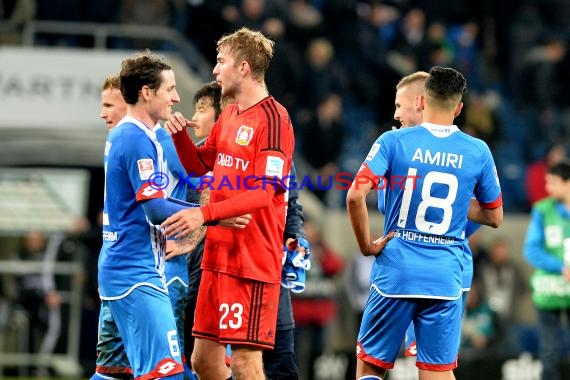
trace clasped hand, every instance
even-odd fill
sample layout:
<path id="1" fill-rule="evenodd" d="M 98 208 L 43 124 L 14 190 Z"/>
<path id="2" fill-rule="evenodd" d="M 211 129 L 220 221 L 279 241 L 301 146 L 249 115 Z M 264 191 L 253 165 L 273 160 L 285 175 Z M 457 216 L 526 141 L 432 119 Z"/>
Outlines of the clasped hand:
<path id="1" fill-rule="evenodd" d="M 165 235 L 168 237 L 181 238 L 187 235 L 204 224 L 204 220 L 203 215 L 199 208 L 190 208 L 176 212 L 165 220 L 161 225 L 164 230 Z M 239 229 L 245 228 L 252 218 L 252 214 L 245 214 L 240 216 L 224 219 L 219 222 L 219 225 L 225 227 Z"/>

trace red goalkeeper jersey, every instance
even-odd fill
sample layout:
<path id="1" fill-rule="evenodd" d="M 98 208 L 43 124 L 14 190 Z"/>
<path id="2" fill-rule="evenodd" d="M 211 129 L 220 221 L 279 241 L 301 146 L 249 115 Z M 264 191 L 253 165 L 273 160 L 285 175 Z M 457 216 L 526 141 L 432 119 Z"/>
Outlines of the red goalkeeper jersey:
<path id="1" fill-rule="evenodd" d="M 201 174 L 205 169 L 213 171 L 210 205 L 203 207 L 214 220 L 222 214 L 226 214 L 219 203 L 224 202 L 224 208 L 239 209 L 240 205 L 233 202 L 260 203 L 258 198 L 269 197 L 260 208 L 246 210 L 252 214 L 252 219 L 245 229 L 240 230 L 218 226 L 208 227 L 202 264 L 202 268 L 221 272 L 265 282 L 280 283 L 283 236 L 286 215 L 287 195 L 287 177 L 291 169 L 291 163 L 294 146 L 294 134 L 288 112 L 272 97 L 268 97 L 246 110 L 239 111 L 237 102 L 226 106 L 212 130 L 211 134 L 195 155 L 196 149 L 182 146 L 191 142 L 184 142 L 185 133 L 174 135 L 176 147 L 187 170 L 191 175 Z"/>

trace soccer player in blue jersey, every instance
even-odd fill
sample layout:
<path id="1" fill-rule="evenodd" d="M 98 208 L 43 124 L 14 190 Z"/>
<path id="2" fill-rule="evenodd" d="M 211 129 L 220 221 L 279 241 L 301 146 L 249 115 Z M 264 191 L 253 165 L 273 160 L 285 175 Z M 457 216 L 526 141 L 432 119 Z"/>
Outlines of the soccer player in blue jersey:
<path id="1" fill-rule="evenodd" d="M 98 334 L 96 367 L 95 372 L 91 379 L 95 380 L 103 378 L 116 378 L 127 379 L 132 378 L 133 372 L 125 352 L 123 343 L 114 320 L 106 303 L 100 307 Z M 103 84 L 101 94 L 101 109 L 100 116 L 105 122 L 107 128 L 110 132 L 121 121 L 126 114 L 127 110 L 127 105 L 121 93 L 119 75 L 107 77 Z"/>
<path id="2" fill-rule="evenodd" d="M 164 254 L 165 238 L 158 225 L 166 218 L 185 207 L 167 201 L 165 189 L 167 179 L 163 176 L 168 170 L 163 151 L 154 129 L 159 120 L 169 119 L 173 104 L 179 101 L 174 74 L 171 67 L 161 58 L 147 51 L 123 61 L 120 76 L 121 93 L 127 105 L 127 115 L 109 133 L 105 149 L 105 195 L 103 225 L 103 244 L 99 260 L 99 287 L 103 310 L 108 310 L 109 318 L 114 321 L 134 377 L 147 379 L 160 378 L 182 378 L 182 361 L 175 319 L 166 287 Z M 106 378 L 97 372 L 94 378 Z"/>
<path id="3" fill-rule="evenodd" d="M 192 251 L 187 247 L 189 238 L 179 241 L 171 240 L 167 241 L 165 272 L 169 295 L 173 309 L 178 331 L 180 347 L 184 358 L 185 354 L 185 337 L 184 330 L 186 301 L 188 296 L 189 274 L 185 258 L 183 254 Z M 101 307 L 99 326 L 99 338 L 97 346 L 97 374 L 113 378 L 132 378 L 132 371 L 126 355 L 120 335 L 108 307 Z M 168 169 L 168 180 L 164 183 L 167 195 L 180 200 L 186 200 L 187 194 L 186 182 L 180 179 L 185 179 L 187 175 L 179 160 L 171 138 L 167 131 L 157 124 L 154 128 L 158 141 L 162 146 Z M 105 121 L 108 131 L 112 130 L 126 114 L 127 105 L 120 91 L 120 80 L 118 76 L 111 76 L 106 78 L 102 87 L 101 98 L 102 109 L 100 115 Z M 224 225 L 234 228 L 244 228 L 249 219 L 247 215 L 222 221 Z M 184 366 L 187 378 L 195 379 L 187 365 L 190 360 L 186 360 Z M 177 254 L 172 254 L 175 250 Z"/>
<path id="4" fill-rule="evenodd" d="M 418 342 L 417 363 L 421 380 L 450 379 L 450 371 L 455 368 L 460 339 L 462 304 L 462 248 L 467 217 L 476 222 L 496 227 L 502 223 L 502 207 L 501 192 L 492 156 L 488 147 L 484 142 L 460 132 L 452 122 L 462 109 L 461 98 L 466 87 L 465 79 L 458 71 L 449 68 L 433 67 L 418 102 L 423 110 L 423 124 L 417 126 L 386 132 L 377 139 L 352 184 L 347 196 L 347 207 L 352 227 L 362 254 L 376 256 L 371 278 L 371 288 L 358 337 L 356 378 L 360 380 L 382 379 L 395 362 L 400 346 L 410 322 L 414 323 Z M 372 241 L 365 195 L 381 184 L 386 187 L 386 204 L 385 237 Z"/>
<path id="5" fill-rule="evenodd" d="M 109 377 L 132 378 L 132 369 L 126 355 L 121 337 L 108 307 L 104 306 L 100 312 L 97 350 L 96 373 Z M 184 311 L 188 290 L 188 272 L 186 268 L 186 262 L 183 256 L 178 256 L 166 261 L 165 272 L 169 294 L 176 321 L 181 351 L 184 355 L 183 343 L 184 339 Z M 168 176 L 165 190 L 168 195 L 176 199 L 186 200 L 186 183 L 179 178 L 184 178 L 186 174 L 178 158 L 173 144 L 169 134 L 157 124 L 154 129 L 157 139 L 163 148 L 164 156 L 167 161 L 168 172 L 164 174 Z M 102 107 L 100 115 L 105 121 L 108 131 L 112 130 L 127 113 L 127 105 L 121 93 L 120 86 L 120 80 L 118 76 L 109 76 L 103 83 L 101 95 L 101 103 Z M 185 364 L 185 369 L 188 378 L 194 378 Z"/>
<path id="6" fill-rule="evenodd" d="M 423 111 L 420 105 L 420 99 L 424 92 L 425 82 L 429 76 L 429 73 L 422 71 L 417 71 L 402 78 L 396 86 L 395 105 L 394 119 L 399 123 L 401 128 L 416 126 L 421 124 L 423 119 Z M 463 291 L 462 296 L 463 308 L 465 308 L 468 293 L 470 289 L 473 276 L 473 262 L 472 253 L 467 238 L 481 226 L 468 220 L 465 233 L 465 240 L 463 246 L 463 268 L 462 285 Z M 406 356 L 416 356 L 416 340 L 414 327 L 412 322 L 408 328 L 405 335 L 405 350 L 404 352 Z M 385 211 L 384 197 L 385 195 L 385 189 L 378 192 L 378 208 L 384 215 Z M 452 379 L 456 378 L 452 374 Z"/>

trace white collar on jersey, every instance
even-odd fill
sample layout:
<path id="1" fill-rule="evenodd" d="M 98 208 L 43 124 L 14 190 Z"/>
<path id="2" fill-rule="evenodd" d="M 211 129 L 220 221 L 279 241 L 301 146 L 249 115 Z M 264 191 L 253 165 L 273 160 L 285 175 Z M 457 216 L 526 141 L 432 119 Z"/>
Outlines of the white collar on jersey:
<path id="1" fill-rule="evenodd" d="M 152 131 L 156 133 L 159 128 L 162 128 L 161 124 L 159 123 L 161 122 L 157 122 L 157 123 L 152 129 Z"/>
<path id="2" fill-rule="evenodd" d="M 147 127 L 144 123 L 133 117 L 127 115 L 119 122 L 117 126 L 124 123 L 131 123 L 142 129 L 148 135 L 156 138 L 156 126 L 152 128 L 152 130 Z M 157 125 L 160 126 L 159 122 Z"/>
<path id="3" fill-rule="evenodd" d="M 459 131 L 459 128 L 455 125 L 440 125 L 427 122 L 424 122 L 420 125 L 425 128 L 436 137 L 446 137 L 450 135 L 455 132 Z"/>

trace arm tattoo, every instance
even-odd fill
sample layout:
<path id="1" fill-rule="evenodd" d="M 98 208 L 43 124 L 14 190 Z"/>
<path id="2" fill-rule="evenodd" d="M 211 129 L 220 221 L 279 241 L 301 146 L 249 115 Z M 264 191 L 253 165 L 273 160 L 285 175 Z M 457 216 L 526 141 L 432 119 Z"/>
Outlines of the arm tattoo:
<path id="1" fill-rule="evenodd" d="M 186 252 L 188 252 L 195 249 L 198 244 L 205 238 L 207 226 L 201 226 L 201 227 L 193 231 L 186 237 L 178 242 L 178 246 Z M 209 203 L 210 195 L 210 189 L 206 187 L 200 194 L 200 205 L 204 205 Z"/>

